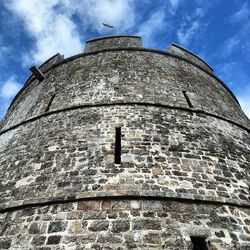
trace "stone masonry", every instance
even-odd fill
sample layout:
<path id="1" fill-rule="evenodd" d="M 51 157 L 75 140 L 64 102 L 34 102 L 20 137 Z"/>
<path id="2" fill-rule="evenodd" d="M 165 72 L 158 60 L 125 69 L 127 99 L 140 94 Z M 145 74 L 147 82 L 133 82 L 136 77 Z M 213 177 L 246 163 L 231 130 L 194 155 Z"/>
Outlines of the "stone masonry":
<path id="1" fill-rule="evenodd" d="M 110 36 L 87 41 L 84 53 L 65 59 L 59 54 L 46 61 L 40 68 L 46 78 L 40 83 L 33 74 L 14 99 L 6 115 L 0 123 L 0 249 L 38 249 L 43 250 L 72 249 L 185 249 L 199 249 L 195 244 L 207 244 L 202 249 L 216 250 L 227 249 L 250 250 L 250 121 L 245 115 L 231 90 L 216 76 L 209 65 L 191 52 L 175 44 L 171 44 L 167 52 L 142 47 L 141 38 L 136 36 Z M 115 162 L 115 156 L 119 151 L 116 141 L 116 127 L 121 129 L 120 163 Z M 200 243 L 194 243 L 194 237 Z"/>

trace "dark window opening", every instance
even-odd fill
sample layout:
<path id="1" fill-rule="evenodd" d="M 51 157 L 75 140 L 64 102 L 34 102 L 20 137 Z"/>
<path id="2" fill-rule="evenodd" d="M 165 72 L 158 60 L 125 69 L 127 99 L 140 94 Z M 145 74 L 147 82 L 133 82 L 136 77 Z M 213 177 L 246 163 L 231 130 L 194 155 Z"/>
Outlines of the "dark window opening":
<path id="1" fill-rule="evenodd" d="M 45 112 L 48 112 L 53 101 L 55 97 L 55 95 L 52 95 L 48 104 L 45 110 Z"/>
<path id="2" fill-rule="evenodd" d="M 208 247 L 207 249 L 205 238 L 203 237 L 192 236 L 191 239 L 191 240 L 193 244 L 193 250 L 208 250 Z"/>
<path id="3" fill-rule="evenodd" d="M 193 106 L 188 96 L 186 91 L 182 91 L 187 103 L 188 103 L 189 108 L 193 108 Z"/>
<path id="4" fill-rule="evenodd" d="M 116 131 L 115 138 L 115 163 L 117 164 L 121 164 L 121 127 L 117 127 L 116 129 L 115 127 L 115 133 Z"/>

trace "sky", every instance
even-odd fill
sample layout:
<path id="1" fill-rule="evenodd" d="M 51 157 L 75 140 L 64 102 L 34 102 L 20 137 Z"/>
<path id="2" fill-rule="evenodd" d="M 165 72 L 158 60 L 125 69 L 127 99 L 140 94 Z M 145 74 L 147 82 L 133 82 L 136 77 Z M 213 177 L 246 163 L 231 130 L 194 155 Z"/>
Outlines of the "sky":
<path id="1" fill-rule="evenodd" d="M 239 101 L 244 112 L 250 117 L 250 0 L 244 0 L 0 0 L 0 119 L 4 116 L 11 101 L 30 75 L 29 67 L 33 65 L 39 65 L 58 52 L 67 57 L 83 52 L 85 40 L 106 35 L 125 34 L 142 36 L 144 47 L 165 50 L 172 41 L 192 51 L 203 59 L 214 69 L 214 73 L 233 91 Z M 114 29 L 105 28 L 102 23 L 114 24 Z"/>

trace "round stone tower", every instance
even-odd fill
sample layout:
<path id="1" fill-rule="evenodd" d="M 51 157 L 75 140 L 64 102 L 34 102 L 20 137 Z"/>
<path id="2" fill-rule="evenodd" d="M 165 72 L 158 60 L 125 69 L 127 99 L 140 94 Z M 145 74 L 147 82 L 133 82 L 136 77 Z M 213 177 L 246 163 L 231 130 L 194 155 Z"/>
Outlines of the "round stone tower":
<path id="1" fill-rule="evenodd" d="M 243 112 L 236 98 L 224 83 L 214 75 L 212 67 L 191 52 L 175 44 L 171 44 L 167 51 L 143 48 L 140 37 L 134 36 L 110 36 L 87 41 L 84 53 L 65 59 L 58 53 L 38 68 L 31 67 L 33 73 L 13 101 L 0 126 L 0 197 L 0 249 L 120 249 L 250 249 L 250 198 L 249 194 L 250 178 L 250 122 Z"/>

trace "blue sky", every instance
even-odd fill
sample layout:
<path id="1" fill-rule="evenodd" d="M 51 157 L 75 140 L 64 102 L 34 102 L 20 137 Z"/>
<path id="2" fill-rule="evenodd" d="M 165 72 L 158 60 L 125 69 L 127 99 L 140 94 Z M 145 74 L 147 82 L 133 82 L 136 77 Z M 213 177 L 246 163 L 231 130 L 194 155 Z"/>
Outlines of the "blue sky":
<path id="1" fill-rule="evenodd" d="M 5 0 L 0 2 L 0 119 L 4 115 L 13 97 L 22 86 L 30 73 L 28 69 L 33 64 L 38 65 L 58 52 L 68 57 L 82 52 L 85 40 L 100 36 L 115 34 L 124 34 L 139 35 L 143 37 L 144 47 L 155 48 L 165 50 L 172 41 L 192 51 L 204 59 L 214 70 L 216 75 L 223 80 L 236 95 L 245 113 L 250 117 L 250 1 L 246 0 L 110 0 Z M 114 29 L 110 30 L 102 26 L 102 22 L 114 25 Z"/>

